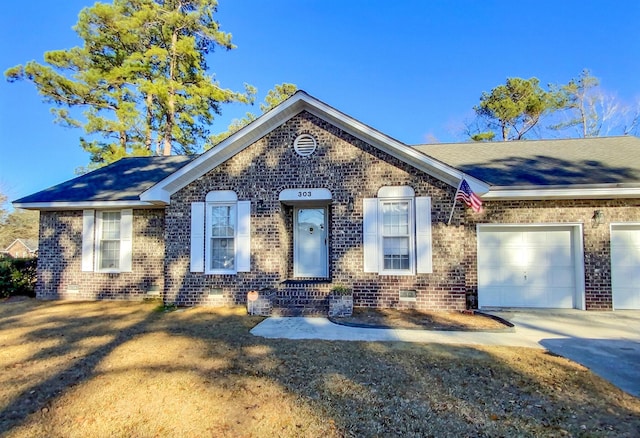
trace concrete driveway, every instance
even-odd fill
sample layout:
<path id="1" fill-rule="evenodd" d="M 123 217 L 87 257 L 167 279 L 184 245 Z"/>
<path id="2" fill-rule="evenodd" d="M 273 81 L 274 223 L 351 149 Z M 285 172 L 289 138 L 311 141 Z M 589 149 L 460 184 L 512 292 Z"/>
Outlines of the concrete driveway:
<path id="1" fill-rule="evenodd" d="M 486 312 L 500 317 L 514 324 L 514 330 L 503 332 L 456 332 L 363 328 L 348 327 L 331 323 L 327 318 L 295 317 L 274 317 L 266 319 L 251 330 L 254 335 L 268 338 L 315 339 L 357 341 L 386 341 L 427 342 L 464 345 L 494 345 L 519 346 L 546 349 L 555 354 L 568 358 L 585 366 L 630 394 L 640 398 L 640 311 L 590 312 L 574 310 L 546 310 L 515 309 Z"/>
<path id="2" fill-rule="evenodd" d="M 504 310 L 490 313 L 507 320 L 514 324 L 516 332 L 532 338 L 537 337 L 540 346 L 555 354 L 565 357 L 583 365 L 628 393 L 640 398 L 640 311 L 590 312 L 571 310 Z"/>

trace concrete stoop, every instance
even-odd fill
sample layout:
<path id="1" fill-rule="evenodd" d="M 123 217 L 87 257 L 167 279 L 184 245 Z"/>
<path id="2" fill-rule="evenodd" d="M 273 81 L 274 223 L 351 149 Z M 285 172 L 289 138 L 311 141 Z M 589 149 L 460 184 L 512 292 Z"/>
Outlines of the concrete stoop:
<path id="1" fill-rule="evenodd" d="M 327 316 L 329 311 L 329 291 L 306 285 L 298 286 L 285 285 L 278 288 L 258 291 L 258 297 L 254 302 L 248 301 L 247 306 L 249 313 L 254 315 L 269 316 Z"/>

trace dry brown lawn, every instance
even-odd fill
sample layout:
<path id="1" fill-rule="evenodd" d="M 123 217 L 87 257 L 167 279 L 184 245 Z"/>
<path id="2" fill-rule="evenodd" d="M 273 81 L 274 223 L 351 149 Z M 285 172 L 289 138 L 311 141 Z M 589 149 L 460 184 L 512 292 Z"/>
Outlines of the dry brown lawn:
<path id="1" fill-rule="evenodd" d="M 640 429 L 640 400 L 626 394 L 571 361 L 535 349 L 496 347 L 467 347 L 426 344 L 268 340 L 252 336 L 248 331 L 262 319 L 245 315 L 244 309 L 217 309 L 197 308 L 174 312 L 158 312 L 152 303 L 76 302 L 39 302 L 29 301 L 0 303 L 0 435 L 11 437 L 208 437 L 213 437 L 468 436 L 637 436 Z"/>
<path id="2" fill-rule="evenodd" d="M 367 327 L 384 327 L 402 329 L 484 331 L 503 331 L 510 330 L 511 326 L 499 321 L 484 314 L 471 311 L 467 312 L 425 311 L 420 311 L 413 309 L 400 310 L 394 309 L 354 308 L 352 316 L 348 317 L 332 318 L 333 321 L 339 324 Z"/>

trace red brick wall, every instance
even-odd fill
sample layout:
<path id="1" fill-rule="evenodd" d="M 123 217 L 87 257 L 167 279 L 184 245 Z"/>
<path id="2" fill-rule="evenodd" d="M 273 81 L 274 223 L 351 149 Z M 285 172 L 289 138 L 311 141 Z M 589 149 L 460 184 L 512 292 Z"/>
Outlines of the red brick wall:
<path id="1" fill-rule="evenodd" d="M 466 286 L 468 294 L 477 296 L 477 254 L 476 225 L 485 223 L 498 224 L 551 224 L 574 223 L 583 224 L 584 267 L 585 273 L 585 303 L 587 310 L 612 310 L 610 231 L 610 224 L 618 222 L 640 222 L 640 199 L 620 199 L 618 200 L 559 200 L 537 201 L 496 201 L 484 203 L 484 213 L 474 214 L 468 209 L 464 212 L 464 216 L 456 216 L 457 225 L 463 225 L 466 232 Z M 595 226 L 591 223 L 595 210 L 603 210 L 605 221 L 602 225 Z"/>
<path id="2" fill-rule="evenodd" d="M 11 245 L 6 253 L 9 256 L 13 258 L 31 258 L 36 256 L 32 253 L 30 251 L 21 241 L 17 240 Z"/>
<path id="3" fill-rule="evenodd" d="M 117 274 L 81 272 L 82 211 L 41 212 L 37 296 L 43 299 L 143 299 L 151 286 L 158 286 L 166 302 L 184 305 L 226 305 L 244 303 L 247 291 L 265 288 L 279 288 L 284 295 L 294 295 L 305 289 L 315 297 L 328 295 L 332 284 L 343 284 L 353 289 L 355 306 L 386 307 L 412 306 L 420 309 L 463 310 L 469 297 L 477 297 L 476 225 L 480 223 L 514 224 L 583 223 L 586 309 L 611 309 L 610 222 L 640 222 L 640 200 L 528 201 L 485 202 L 485 212 L 477 215 L 458 204 L 451 226 L 447 224 L 456 189 L 409 166 L 308 113 L 302 113 L 173 195 L 169 206 L 162 210 L 134 210 L 133 272 Z M 376 197 L 379 187 L 409 184 L 417 195 L 432 198 L 433 273 L 413 276 L 383 276 L 363 272 L 362 226 L 364 198 Z M 251 271 L 230 275 L 208 275 L 189 272 L 191 202 L 203 202 L 207 193 L 213 190 L 234 190 L 240 200 L 251 200 Z M 313 287 L 288 287 L 284 282 L 293 276 L 292 208 L 279 203 L 278 195 L 285 188 L 328 188 L 332 194 L 330 210 L 329 257 L 330 281 Z M 301 133 L 310 133 L 318 140 L 318 149 L 309 157 L 300 157 L 293 151 L 293 140 Z M 416 303 L 399 302 L 400 289 L 416 290 Z M 606 222 L 598 227 L 592 227 L 591 218 L 595 209 L 603 210 Z M 346 209 L 350 197 L 354 202 L 354 210 Z"/>
<path id="4" fill-rule="evenodd" d="M 134 210 L 133 223 L 133 247 L 132 272 L 114 274 L 87 272 L 81 271 L 82 249 L 82 211 L 40 212 L 40 240 L 36 291 L 37 299 L 80 299 L 84 300 L 105 299 L 115 300 L 122 299 L 144 299 L 151 287 L 156 287 L 161 294 L 163 289 L 164 246 L 163 238 L 164 228 L 164 210 Z"/>
<path id="5" fill-rule="evenodd" d="M 353 288 L 355 306 L 398 307 L 400 289 L 417 290 L 415 307 L 423 309 L 464 309 L 465 301 L 463 228 L 445 226 L 453 202 L 454 188 L 409 166 L 308 113 L 302 113 L 172 196 L 170 205 L 167 209 L 166 301 L 185 305 L 206 304 L 243 303 L 249 290 L 279 287 L 292 276 L 292 209 L 279 202 L 278 195 L 285 188 L 325 188 L 331 190 L 329 260 L 331 284 L 343 284 Z M 382 276 L 363 272 L 362 233 L 363 199 L 376 197 L 379 187 L 390 185 L 409 185 L 415 190 L 416 196 L 430 196 L 432 200 L 433 273 L 413 276 Z M 234 190 L 240 200 L 250 200 L 252 207 L 252 271 L 229 275 L 207 275 L 189 272 L 190 204 L 204 201 L 207 193 L 213 190 Z M 295 136 L 308 132 L 317 138 L 318 148 L 311 157 L 300 157 L 293 150 Z M 223 296 L 209 296 L 211 288 L 222 288 Z M 318 291 L 328 294 L 331 285 L 318 285 Z M 354 201 L 354 211 L 346 211 L 350 196 Z"/>

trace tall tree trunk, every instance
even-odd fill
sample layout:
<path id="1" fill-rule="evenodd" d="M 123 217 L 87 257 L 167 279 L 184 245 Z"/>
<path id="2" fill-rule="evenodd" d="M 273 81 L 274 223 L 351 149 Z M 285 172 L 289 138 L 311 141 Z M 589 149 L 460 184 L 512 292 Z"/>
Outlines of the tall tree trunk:
<path id="1" fill-rule="evenodd" d="M 125 153 L 126 155 L 127 151 L 127 133 L 125 130 L 121 130 L 119 134 L 120 146 Z"/>
<path id="2" fill-rule="evenodd" d="M 175 73 L 177 61 L 177 47 L 178 34 L 176 28 L 172 34 L 170 59 L 169 68 L 169 76 L 168 99 L 167 103 L 168 107 L 165 130 L 163 155 L 167 156 L 171 154 L 172 145 L 171 144 L 173 127 L 175 123 Z"/>
<path id="3" fill-rule="evenodd" d="M 151 93 L 147 93 L 145 97 L 146 111 L 145 141 L 145 146 L 147 151 L 151 151 L 152 145 L 152 123 L 153 117 L 152 110 L 153 100 L 153 96 Z"/>

